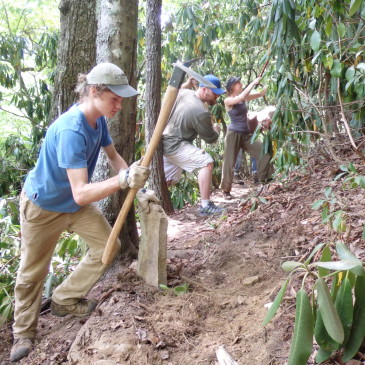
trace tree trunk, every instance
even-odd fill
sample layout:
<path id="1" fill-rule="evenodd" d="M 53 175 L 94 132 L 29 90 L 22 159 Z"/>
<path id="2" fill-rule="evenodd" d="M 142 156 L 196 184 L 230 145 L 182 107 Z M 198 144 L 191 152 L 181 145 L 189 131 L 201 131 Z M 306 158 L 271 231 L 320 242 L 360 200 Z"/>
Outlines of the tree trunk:
<path id="1" fill-rule="evenodd" d="M 58 59 L 54 87 L 52 105 L 49 117 L 49 124 L 61 114 L 70 108 L 71 105 L 75 103 L 77 96 L 74 91 L 77 81 L 77 75 L 80 73 L 87 73 L 95 65 L 96 55 L 96 36 L 97 26 L 95 9 L 96 7 L 96 0 L 85 1 L 71 0 L 61 0 L 59 5 L 61 26 L 58 53 Z"/>
<path id="2" fill-rule="evenodd" d="M 161 14 L 161 0 L 147 0 L 146 17 L 146 105 L 145 120 L 146 144 L 148 144 L 152 136 L 159 114 L 161 106 L 161 26 L 160 22 Z M 166 183 L 165 178 L 163 163 L 162 143 L 161 142 L 151 163 L 151 174 L 149 182 L 151 189 L 155 191 L 156 195 L 161 201 L 164 209 L 166 213 L 173 213 L 173 208 Z"/>
<path id="3" fill-rule="evenodd" d="M 104 62 L 111 62 L 122 68 L 126 75 L 131 86 L 136 87 L 136 62 L 138 7 L 138 0 L 98 0 L 97 16 L 98 20 L 98 29 L 96 42 L 97 46 L 97 63 Z M 108 120 L 108 125 L 111 137 L 117 150 L 129 165 L 133 161 L 134 153 L 136 122 L 136 98 L 123 98 L 123 109 L 115 117 Z M 120 238 L 122 243 L 122 249 L 123 259 L 127 261 L 137 257 L 138 237 L 134 208 L 132 208 L 121 232 Z M 106 218 L 112 225 L 115 221 L 126 196 L 126 192 L 111 195 L 98 203 Z M 101 152 L 94 174 L 94 181 L 102 181 L 115 174 L 107 163 L 105 155 Z"/>

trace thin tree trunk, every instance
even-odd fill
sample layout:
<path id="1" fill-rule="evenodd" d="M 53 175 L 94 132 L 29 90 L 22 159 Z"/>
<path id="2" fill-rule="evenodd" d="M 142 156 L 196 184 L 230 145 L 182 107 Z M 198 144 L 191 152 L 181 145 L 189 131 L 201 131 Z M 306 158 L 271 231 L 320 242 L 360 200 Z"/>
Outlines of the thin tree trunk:
<path id="1" fill-rule="evenodd" d="M 162 0 L 147 0 L 146 19 L 146 90 L 145 94 L 146 98 L 145 124 L 146 138 L 146 144 L 148 144 L 151 138 L 158 119 L 161 104 L 161 22 L 160 24 Z M 156 153 L 151 164 L 151 174 L 149 182 L 151 189 L 155 191 L 156 195 L 162 202 L 162 206 L 167 213 L 172 213 L 174 210 L 170 199 L 165 177 L 163 163 L 162 143 L 160 143 Z"/>
<path id="2" fill-rule="evenodd" d="M 136 88 L 136 60 L 137 38 L 138 4 L 138 0 L 98 0 L 98 6 L 97 10 L 98 18 L 97 49 L 97 63 L 104 62 L 111 62 L 122 68 L 132 86 Z M 108 120 L 108 127 L 116 149 L 130 166 L 134 158 L 136 119 L 136 98 L 123 98 L 123 109 L 115 117 Z M 120 235 L 123 259 L 129 260 L 137 256 L 138 238 L 134 208 L 132 208 L 125 223 Z M 115 222 L 127 193 L 122 191 L 112 195 L 98 203 L 105 216 L 111 224 Z M 107 163 L 105 155 L 101 153 L 95 171 L 95 180 L 100 181 L 114 175 Z"/>
<path id="3" fill-rule="evenodd" d="M 71 0 L 61 0 L 59 5 L 61 26 L 58 53 L 58 59 L 54 87 L 52 105 L 49 117 L 49 123 L 55 120 L 61 114 L 70 108 L 71 105 L 75 103 L 77 95 L 74 91 L 77 81 L 77 75 L 80 73 L 87 73 L 95 65 L 96 55 L 96 36 L 97 26 L 95 9 L 96 7 L 96 0 L 85 1 Z"/>

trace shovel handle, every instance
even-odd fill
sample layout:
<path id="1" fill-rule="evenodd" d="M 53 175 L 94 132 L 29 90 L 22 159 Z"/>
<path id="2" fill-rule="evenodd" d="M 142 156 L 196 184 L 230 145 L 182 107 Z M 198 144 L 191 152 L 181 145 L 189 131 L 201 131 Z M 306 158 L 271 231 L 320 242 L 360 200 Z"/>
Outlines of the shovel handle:
<path id="1" fill-rule="evenodd" d="M 141 165 L 143 167 L 149 167 L 162 136 L 178 94 L 180 86 L 176 87 L 170 84 L 167 88 L 165 94 L 158 119 L 152 136 L 146 151 L 146 153 L 142 160 Z M 107 242 L 102 258 L 102 264 L 108 265 L 111 263 L 116 253 L 117 239 L 131 207 L 138 190 L 137 188 L 131 188 L 129 191 L 121 209 L 119 213 Z"/>
<path id="2" fill-rule="evenodd" d="M 268 58 L 262 70 L 261 71 L 260 75 L 258 76 L 261 77 L 262 77 L 267 66 L 269 61 L 269 58 Z"/>

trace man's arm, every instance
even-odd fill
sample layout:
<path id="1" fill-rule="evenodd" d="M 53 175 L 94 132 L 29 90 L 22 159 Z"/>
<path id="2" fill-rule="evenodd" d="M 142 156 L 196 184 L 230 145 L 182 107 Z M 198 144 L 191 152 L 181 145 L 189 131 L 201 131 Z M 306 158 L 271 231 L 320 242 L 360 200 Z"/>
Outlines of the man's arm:
<path id="1" fill-rule="evenodd" d="M 189 77 L 189 78 L 186 82 L 181 85 L 181 88 L 184 89 L 195 89 L 195 91 L 198 87 L 198 83 L 193 77 Z"/>
<path id="2" fill-rule="evenodd" d="M 195 129 L 198 134 L 205 142 L 210 144 L 215 142 L 217 141 L 219 137 L 220 129 L 219 125 L 216 123 L 212 124 L 211 115 L 209 112 L 205 112 L 196 116 L 196 120 L 194 124 Z"/>
<path id="3" fill-rule="evenodd" d="M 82 206 L 102 199 L 119 190 L 120 188 L 118 180 L 118 176 L 113 177 L 101 182 L 92 183 L 88 183 L 88 173 L 87 168 L 80 168 L 78 169 L 67 169 L 67 174 L 70 182 L 73 195 L 75 201 L 78 205 Z M 128 165 L 116 150 L 114 145 L 111 144 L 103 148 L 103 149 L 107 157 L 108 162 L 114 171 L 118 173 L 120 169 L 124 169 L 128 168 Z"/>
<path id="4" fill-rule="evenodd" d="M 77 169 L 66 169 L 69 181 L 71 186 L 73 197 L 75 201 L 78 205 L 83 206 L 89 204 L 89 203 L 98 201 L 119 190 L 120 186 L 118 180 L 118 175 L 103 181 L 102 182 L 88 183 L 88 173 L 87 168 L 79 168 Z"/>
<path id="5" fill-rule="evenodd" d="M 72 191 L 74 200 L 78 205 L 83 206 L 100 200 L 108 196 L 122 188 L 126 188 L 127 186 L 139 188 L 143 186 L 147 179 L 149 174 L 149 169 L 144 167 L 136 166 L 132 167 L 129 172 L 129 176 L 124 174 L 126 187 L 121 186 L 120 177 L 120 173 L 125 171 L 128 167 L 127 163 L 123 159 L 116 150 L 113 144 L 111 144 L 102 148 L 106 154 L 110 166 L 119 174 L 101 182 L 92 183 L 88 183 L 88 173 L 87 168 L 69 169 L 66 170 Z"/>
<path id="6" fill-rule="evenodd" d="M 109 146 L 103 147 L 103 149 L 107 157 L 109 165 L 110 165 L 115 172 L 119 172 L 119 170 L 123 168 L 124 169 L 129 167 L 125 161 L 116 150 L 114 144 L 110 144 Z"/>

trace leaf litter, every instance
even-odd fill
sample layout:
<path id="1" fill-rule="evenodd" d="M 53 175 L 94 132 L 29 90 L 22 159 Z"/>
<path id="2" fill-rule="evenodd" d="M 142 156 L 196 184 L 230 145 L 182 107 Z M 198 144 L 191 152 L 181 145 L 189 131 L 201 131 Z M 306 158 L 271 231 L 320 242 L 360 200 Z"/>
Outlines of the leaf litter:
<path id="1" fill-rule="evenodd" d="M 333 182 L 335 165 L 313 162 L 309 172 L 294 171 L 285 180 L 269 184 L 260 189 L 247 181 L 245 186 L 234 185 L 232 192 L 234 199 L 226 202 L 218 190 L 212 194 L 213 202 L 226 206 L 226 214 L 218 218 L 202 218 L 197 215 L 197 207 L 187 206 L 169 217 L 168 246 L 168 288 L 186 285 L 188 290 L 179 294 L 172 290 L 160 290 L 148 286 L 137 276 L 133 267 L 113 267 L 93 289 L 88 296 L 100 300 L 97 310 L 87 318 L 66 317 L 58 318 L 45 311 L 40 318 L 35 350 L 18 364 L 36 365 L 77 364 L 185 365 L 190 364 L 217 364 L 216 350 L 223 346 L 239 365 L 260 363 L 282 365 L 287 361 L 294 322 L 296 293 L 300 286 L 299 282 L 291 282 L 276 316 L 266 327 L 262 326 L 263 319 L 286 277 L 280 266 L 283 261 L 303 261 L 318 243 L 343 240 L 361 260 L 365 257 L 364 241 L 362 237 L 365 213 L 363 191 L 359 189 L 340 190 L 341 181 Z M 322 223 L 320 212 L 311 208 L 315 201 L 323 198 L 323 190 L 329 186 L 339 194 L 341 209 L 347 212 L 347 231 L 337 233 Z M 11 345 L 11 323 L 0 327 L 0 365 L 8 364 Z M 313 352 L 308 364 L 315 364 Z M 257 206 L 256 210 L 251 210 L 254 201 Z"/>

